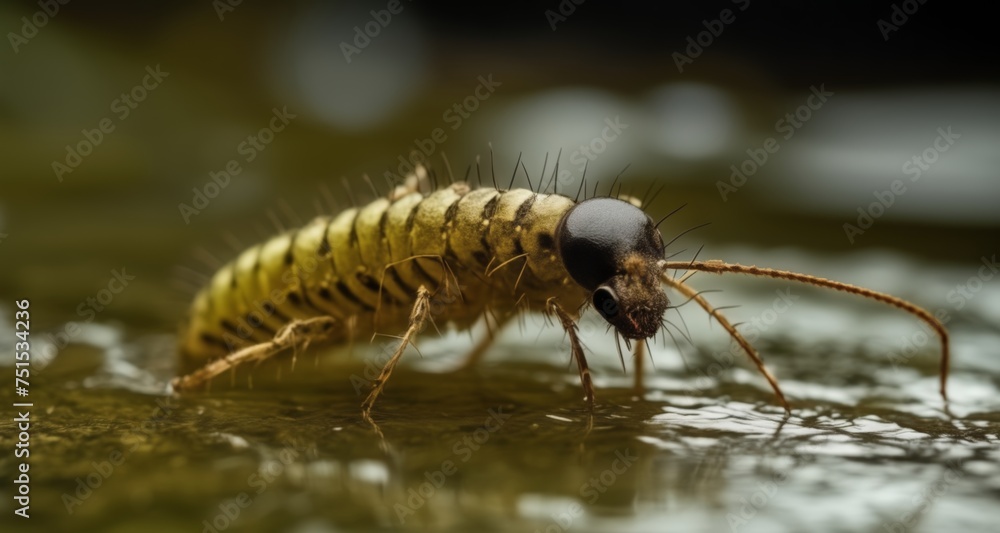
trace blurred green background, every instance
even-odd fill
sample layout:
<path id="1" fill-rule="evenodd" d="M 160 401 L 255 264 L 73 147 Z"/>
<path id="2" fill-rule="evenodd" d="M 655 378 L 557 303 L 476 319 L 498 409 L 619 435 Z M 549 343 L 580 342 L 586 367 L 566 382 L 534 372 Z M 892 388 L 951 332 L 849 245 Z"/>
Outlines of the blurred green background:
<path id="1" fill-rule="evenodd" d="M 0 524 L 46 531 L 198 531 L 288 448 L 297 453 L 235 524 L 235 529 L 300 532 L 413 528 L 443 531 L 497 531 L 826 530 L 830 531 L 987 530 L 997 524 L 1000 295 L 990 265 L 1000 243 L 1000 74 L 992 20 L 981 7 L 941 2 L 570 2 L 248 2 L 52 2 L 0 4 L 0 274 L 1 349 L 7 365 L 16 299 L 30 298 L 39 424 L 34 432 L 35 519 L 13 522 L 7 491 Z M 506 185 L 520 153 L 533 184 L 561 151 L 558 191 L 574 195 L 584 177 L 603 194 L 620 171 L 625 192 L 661 191 L 646 209 L 655 219 L 686 203 L 662 228 L 665 238 L 710 221 L 672 246 L 684 259 L 705 244 L 701 257 L 787 268 L 871 286 L 949 313 L 955 351 L 952 415 L 936 397 L 937 355 L 932 341 L 908 352 L 918 328 L 910 316 L 804 288 L 792 312 L 756 331 L 757 343 L 798 409 L 783 420 L 766 385 L 741 361 L 721 376 L 706 374 L 726 338 L 696 313 L 673 332 L 690 334 L 698 348 L 668 342 L 656 348 L 649 395 L 634 397 L 600 322 L 583 322 L 602 405 L 589 427 L 558 330 L 537 338 L 540 320 L 512 330 L 477 375 L 455 377 L 434 364 L 454 362 L 467 347 L 461 334 L 420 345 L 429 358 L 402 369 L 384 399 L 384 442 L 356 423 L 357 397 L 339 376 L 329 391 L 221 392 L 170 399 L 177 407 L 157 414 L 171 373 L 174 334 L 198 285 L 240 249 L 320 214 L 367 201 L 399 175 L 400 162 L 419 150 L 443 173 L 442 152 L 460 179 L 479 157 L 488 184 L 491 145 L 499 183 Z M 516 416 L 411 522 L 400 523 L 393 505 L 401 500 L 499 405 Z M 713 302 L 746 305 L 731 318 L 754 323 L 781 284 L 698 276 L 696 286 L 727 291 Z M 64 497 L 136 433 L 143 437 L 114 478 L 70 514 Z M 578 488 L 627 448 L 642 457 L 595 505 Z M 14 460 L 6 450 L 0 458 L 4 479 L 13 478 Z M 121 292 L 107 292 L 117 274 L 134 277 Z M 561 517 L 575 502 L 585 509 L 566 524 Z M 14 447 L 6 422 L 3 450 Z M 340 371 L 313 372 L 319 382 Z M 66 338 L 71 322 L 83 329 Z"/>
<path id="2" fill-rule="evenodd" d="M 434 165 L 444 151 L 458 175 L 493 143 L 499 173 L 508 177 L 519 152 L 536 176 L 546 155 L 563 151 L 561 190 L 575 192 L 584 160 L 589 160 L 589 179 L 608 183 L 628 164 L 624 187 L 642 195 L 650 181 L 665 187 L 650 210 L 653 216 L 689 204 L 668 235 L 707 220 L 714 225 L 695 234 L 702 241 L 819 247 L 836 253 L 879 247 L 895 248 L 926 257 L 976 261 L 998 229 L 1000 110 L 992 48 L 980 46 L 974 13 L 938 5 L 922 6 L 894 31 L 878 23 L 892 24 L 893 4 L 855 2 L 820 4 L 726 2 L 696 6 L 583 3 L 506 4 L 479 11 L 460 3 L 428 5 L 403 1 L 383 25 L 369 12 L 387 10 L 384 5 L 294 2 L 278 5 L 177 2 L 135 7 L 128 3 L 66 4 L 54 16 L 37 17 L 34 2 L 5 3 L 0 11 L 9 47 L 0 57 L 0 132 L 4 156 L 0 218 L 4 271 L 0 291 L 31 296 L 47 307 L 44 322 L 73 318 L 72 304 L 101 287 L 109 269 L 126 265 L 140 280 L 109 312 L 159 324 L 178 316 L 188 295 L 176 296 L 170 283 L 176 266 L 212 271 L 193 251 L 200 248 L 225 261 L 232 253 L 227 232 L 246 246 L 275 231 L 269 210 L 291 227 L 287 210 L 308 221 L 324 186 L 346 206 L 342 178 L 351 183 L 356 202 L 371 197 L 363 173 L 384 190 L 384 176 L 440 127 L 445 141 L 430 143 Z M 905 180 L 908 190 L 852 244 L 843 229 L 897 179 Z M 242 169 L 204 211 L 185 220 L 178 204 L 192 205 L 194 192 L 233 159 Z M 722 196 L 719 186 L 771 136 L 780 148 L 735 192 Z M 932 146 L 942 127 L 961 136 L 916 182 L 902 165 Z M 813 86 L 834 94 L 791 132 L 775 124 L 807 103 Z M 58 173 L 52 165 L 64 164 L 105 118 L 113 128 L 74 169 Z M 246 140 L 268 126 L 273 109 L 286 109 L 296 117 L 259 150 Z M 611 143 L 592 143 L 615 117 L 628 126 Z M 152 90 L 136 89 L 156 66 L 166 75 Z M 481 75 L 497 83 L 485 99 L 473 98 Z M 49 20 L 33 34 L 21 18 Z M 120 97 L 133 91 L 144 100 L 129 104 Z M 716 25 L 724 8 L 733 21 Z"/>

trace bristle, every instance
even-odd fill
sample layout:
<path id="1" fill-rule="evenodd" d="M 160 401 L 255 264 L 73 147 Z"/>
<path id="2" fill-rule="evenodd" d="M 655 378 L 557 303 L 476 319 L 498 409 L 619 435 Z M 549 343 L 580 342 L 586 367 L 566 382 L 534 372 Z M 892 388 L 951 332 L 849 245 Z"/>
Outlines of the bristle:
<path id="1" fill-rule="evenodd" d="M 357 206 L 359 205 L 356 200 L 354 196 L 349 183 L 345 176 L 341 177 L 342 184 L 348 197 L 351 206 Z"/>
<path id="2" fill-rule="evenodd" d="M 521 159 L 523 152 L 519 152 L 517 160 L 514 166 L 514 170 L 511 177 L 507 190 L 511 190 L 513 186 L 518 168 L 521 162 Z M 492 150 L 491 152 L 491 165 L 492 163 Z M 530 177 L 529 179 L 529 186 L 530 184 Z"/>
<path id="3" fill-rule="evenodd" d="M 389 173 L 384 176 L 390 195 L 383 195 L 368 174 L 363 176 L 378 201 L 361 208 L 346 178 L 342 178 L 346 195 L 357 209 L 312 222 L 303 230 L 286 233 L 286 225 L 303 226 L 299 214 L 283 198 L 264 212 L 271 225 L 282 235 L 244 252 L 242 243 L 230 232 L 222 232 L 223 240 L 242 258 L 225 265 L 203 247 L 194 250 L 195 257 L 214 270 L 223 269 L 217 278 L 186 267 L 178 267 L 172 285 L 186 292 L 208 290 L 193 308 L 184 347 L 206 361 L 205 367 L 173 383 L 209 385 L 213 377 L 244 363 L 258 363 L 290 348 L 293 370 L 295 353 L 313 341 L 353 342 L 356 326 L 376 336 L 395 338 L 389 353 L 394 354 L 363 404 L 363 417 L 371 423 L 370 410 L 394 364 L 428 322 L 436 330 L 440 321 L 480 315 L 492 339 L 490 314 L 498 326 L 515 316 L 524 331 L 527 310 L 543 308 L 546 322 L 561 326 L 567 335 L 589 405 L 593 406 L 593 385 L 578 332 L 578 313 L 589 305 L 595 290 L 576 285 L 561 255 L 568 234 L 559 228 L 573 206 L 566 197 L 540 198 L 544 190 L 558 196 L 561 149 L 547 184 L 548 151 L 535 184 L 519 151 L 507 189 L 497 187 L 494 148 L 490 144 L 490 171 L 494 189 L 469 194 L 470 187 L 458 186 L 449 161 L 442 151 L 442 184 L 438 183 L 436 170 L 421 162 L 417 177 L 397 186 Z M 942 342 L 941 393 L 944 398 L 949 359 L 947 330 L 930 313 L 904 300 L 866 289 L 804 274 L 711 261 L 698 261 L 702 246 L 690 261 L 670 261 L 635 253 L 609 273 L 611 287 L 629 274 L 636 261 L 657 274 L 640 293 L 645 295 L 668 286 L 688 299 L 674 306 L 661 293 L 654 308 L 623 299 L 627 318 L 644 323 L 642 335 L 630 335 L 627 322 L 608 323 L 608 335 L 613 333 L 623 373 L 626 369 L 623 347 L 635 349 L 636 387 L 640 388 L 643 351 L 657 335 L 672 339 L 683 359 L 679 337 L 693 345 L 690 329 L 679 309 L 693 300 L 743 348 L 771 385 L 782 405 L 789 406 L 776 382 L 740 331 L 721 314 L 737 305 L 714 307 L 703 298 L 712 290 L 696 290 L 685 283 L 697 272 L 740 273 L 796 281 L 849 292 L 896 306 L 921 318 L 939 333 Z M 625 165 L 604 192 L 599 189 L 600 179 L 587 186 L 589 159 L 585 162 L 574 203 L 605 194 L 610 198 L 623 198 Z M 229 339 L 255 306 L 268 317 L 266 323 L 252 326 L 249 334 Z M 323 199 L 334 212 L 337 201 L 325 184 L 320 184 L 320 195 L 311 199 L 317 213 L 324 213 Z M 648 184 L 640 206 L 651 204 L 667 184 Z M 685 229 L 664 245 L 667 258 L 683 253 L 666 250 L 685 235 L 709 223 Z M 513 189 L 519 169 L 525 173 L 528 188 Z M 283 289 L 288 294 L 281 305 L 267 300 Z M 477 183 L 482 186 L 481 160 L 475 159 Z M 657 221 L 654 228 L 685 207 L 685 203 Z M 312 253 L 319 253 L 321 270 L 310 265 Z M 251 222 L 264 239 L 270 235 L 256 220 Z M 498 321 L 493 305 L 500 305 L 507 319 Z M 457 288 L 459 298 L 446 301 L 437 298 L 453 295 L 451 288 Z M 670 309 L 678 313 L 677 323 L 666 319 Z M 684 276 L 668 276 L 669 270 L 686 270 Z M 467 185 L 472 171 L 469 164 L 463 180 Z M 440 263 L 440 274 L 430 268 L 432 261 Z M 601 219 L 597 223 L 615 225 L 615 220 Z M 234 353 L 219 354 L 227 344 Z M 635 346 L 627 335 L 641 337 Z M 445 179 L 453 186 L 439 190 Z M 595 245 L 594 255 L 605 252 Z M 409 194 L 395 195 L 397 188 Z"/>
<path id="4" fill-rule="evenodd" d="M 441 157 L 446 170 L 449 177 L 450 183 L 454 183 L 455 179 L 450 163 L 444 151 L 441 152 Z"/>
<path id="5" fill-rule="evenodd" d="M 288 203 L 288 202 L 281 198 L 277 199 L 278 206 L 289 220 L 292 223 L 297 226 L 303 225 L 303 221 L 301 219 Z"/>

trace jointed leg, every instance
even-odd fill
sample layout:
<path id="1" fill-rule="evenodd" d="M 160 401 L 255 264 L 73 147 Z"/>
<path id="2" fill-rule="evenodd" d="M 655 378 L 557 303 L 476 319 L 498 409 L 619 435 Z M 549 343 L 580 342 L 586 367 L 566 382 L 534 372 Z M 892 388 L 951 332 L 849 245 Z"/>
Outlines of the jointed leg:
<path id="1" fill-rule="evenodd" d="M 883 293 L 869 289 L 810 275 L 787 271 L 714 261 L 662 261 L 660 266 L 664 269 L 698 270 L 718 274 L 730 272 L 795 281 L 834 289 L 870 298 L 898 308 L 915 315 L 936 331 L 941 340 L 942 357 L 940 371 L 940 393 L 943 399 L 947 400 L 946 386 L 950 363 L 950 357 L 947 331 L 944 325 L 928 311 L 905 300 Z"/>
<path id="2" fill-rule="evenodd" d="M 696 290 L 680 281 L 672 278 L 665 273 L 661 277 L 664 282 L 685 296 L 693 300 L 709 313 L 730 335 L 743 349 L 768 381 L 783 407 L 790 412 L 790 407 L 781 390 L 776 380 L 766 367 L 755 350 L 750 344 L 725 317 L 710 305 Z"/>
<path id="3" fill-rule="evenodd" d="M 201 386 L 226 371 L 248 362 L 260 362 L 272 357 L 289 348 L 296 350 L 305 349 L 311 342 L 322 340 L 329 331 L 337 324 L 337 320 L 328 316 L 293 321 L 280 329 L 272 340 L 249 346 L 209 363 L 190 374 L 176 378 L 171 382 L 175 391 L 190 390 Z"/>
<path id="4" fill-rule="evenodd" d="M 408 328 L 401 338 L 401 342 L 389 361 L 385 364 L 368 395 L 362 404 L 362 416 L 364 420 L 374 425 L 370 413 L 375 401 L 384 388 L 387 381 L 397 363 L 408 345 L 412 343 L 415 335 L 421 331 L 430 315 L 430 293 L 422 284 L 418 290 L 417 297 L 410 314 Z"/>
<path id="5" fill-rule="evenodd" d="M 637 395 L 642 395 L 644 392 L 643 377 L 643 373 L 646 343 L 643 341 L 636 341 L 636 346 L 634 352 L 634 390 Z"/>
<path id="6" fill-rule="evenodd" d="M 582 346 L 577 333 L 577 325 L 570 315 L 553 299 L 550 298 L 547 303 L 547 309 L 558 318 L 563 328 L 569 337 L 572 354 L 577 363 L 583 388 L 585 393 L 585 398 L 590 408 L 594 409 L 594 389 L 589 369 Z"/>

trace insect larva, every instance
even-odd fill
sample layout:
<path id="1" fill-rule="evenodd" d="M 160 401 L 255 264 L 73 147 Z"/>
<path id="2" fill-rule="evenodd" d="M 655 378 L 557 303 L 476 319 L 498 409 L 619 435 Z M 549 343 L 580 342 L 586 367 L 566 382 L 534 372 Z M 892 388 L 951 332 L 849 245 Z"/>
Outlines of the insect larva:
<path id="1" fill-rule="evenodd" d="M 657 225 L 635 203 L 606 196 L 577 201 L 559 194 L 544 194 L 527 189 L 470 188 L 464 181 L 424 194 L 419 191 L 430 175 L 422 165 L 388 196 L 330 217 L 319 217 L 302 228 L 277 236 L 246 251 L 218 271 L 194 301 L 180 347 L 185 364 L 195 372 L 174 380 L 175 390 L 198 387 L 223 372 L 245 362 L 262 360 L 289 349 L 298 349 L 314 341 L 342 341 L 350 335 L 403 332 L 399 345 L 362 405 L 365 420 L 400 357 L 429 318 L 467 328 L 487 313 L 499 315 L 501 321 L 525 309 L 539 310 L 555 318 L 567 333 L 588 403 L 593 407 L 593 388 L 575 325 L 581 312 L 592 305 L 627 344 L 638 340 L 636 347 L 660 331 L 669 302 L 662 285 L 667 285 L 709 312 L 739 344 L 769 382 L 783 407 L 789 408 L 777 382 L 742 335 L 692 287 L 666 273 L 670 269 L 741 273 L 802 282 L 858 294 L 905 310 L 929 324 L 942 337 L 941 393 L 944 398 L 949 360 L 947 333 L 943 325 L 924 309 L 888 294 L 804 274 L 714 261 L 668 261 Z M 642 358 L 636 357 L 637 377 Z"/>

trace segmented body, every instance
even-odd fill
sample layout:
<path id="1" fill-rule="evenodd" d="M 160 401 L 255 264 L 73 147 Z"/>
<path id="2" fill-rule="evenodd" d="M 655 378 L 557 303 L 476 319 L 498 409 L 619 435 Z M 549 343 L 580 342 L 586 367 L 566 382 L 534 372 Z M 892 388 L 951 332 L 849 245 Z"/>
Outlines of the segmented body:
<path id="1" fill-rule="evenodd" d="M 252 344 L 269 341 L 281 327 L 293 320 L 329 315 L 343 325 L 332 333 L 332 340 L 342 340 L 352 334 L 362 338 L 375 332 L 395 335 L 405 328 L 420 285 L 435 294 L 433 316 L 436 323 L 453 322 L 460 328 L 470 327 L 489 307 L 507 312 L 518 306 L 541 310 L 549 298 L 556 298 L 564 308 L 579 311 L 590 294 L 571 279 L 556 248 L 556 229 L 564 214 L 577 204 L 566 196 L 535 193 L 526 189 L 499 190 L 492 188 L 471 189 L 464 183 L 456 183 L 432 193 L 407 192 L 344 211 L 337 216 L 316 218 L 311 223 L 250 248 L 217 272 L 195 299 L 182 339 L 182 355 L 190 367 Z"/>
<path id="2" fill-rule="evenodd" d="M 631 200 L 597 196 L 580 202 L 555 194 L 540 194 L 527 189 L 472 189 L 462 181 L 428 194 L 417 192 L 429 175 L 422 165 L 388 196 L 331 217 L 320 217 L 303 227 L 254 246 L 220 269 L 195 299 L 181 342 L 182 363 L 193 371 L 172 381 L 175 391 L 196 388 L 237 365 L 263 361 L 282 352 L 302 348 L 314 340 L 341 340 L 378 333 L 399 337 L 398 346 L 375 379 L 362 406 L 362 417 L 371 423 L 371 410 L 403 353 L 428 320 L 467 328 L 491 309 L 506 318 L 525 308 L 543 310 L 558 321 L 567 335 L 588 404 L 594 406 L 594 392 L 584 351 L 575 327 L 581 309 L 590 303 L 624 340 L 646 341 L 664 327 L 663 316 L 671 306 L 662 289 L 665 284 L 706 310 L 741 347 L 769 383 L 783 407 L 790 408 L 779 386 L 748 341 L 695 289 L 667 273 L 668 269 L 744 274 L 800 282 L 852 293 L 891 305 L 919 317 L 939 334 L 941 342 L 941 395 L 945 399 L 949 357 L 947 329 L 932 313 L 897 297 L 861 287 L 795 272 L 714 261 L 669 261 L 657 225 Z M 641 390 L 641 357 L 635 357 L 636 390 Z M 481 351 L 478 347 L 470 353 L 470 363 Z"/>

